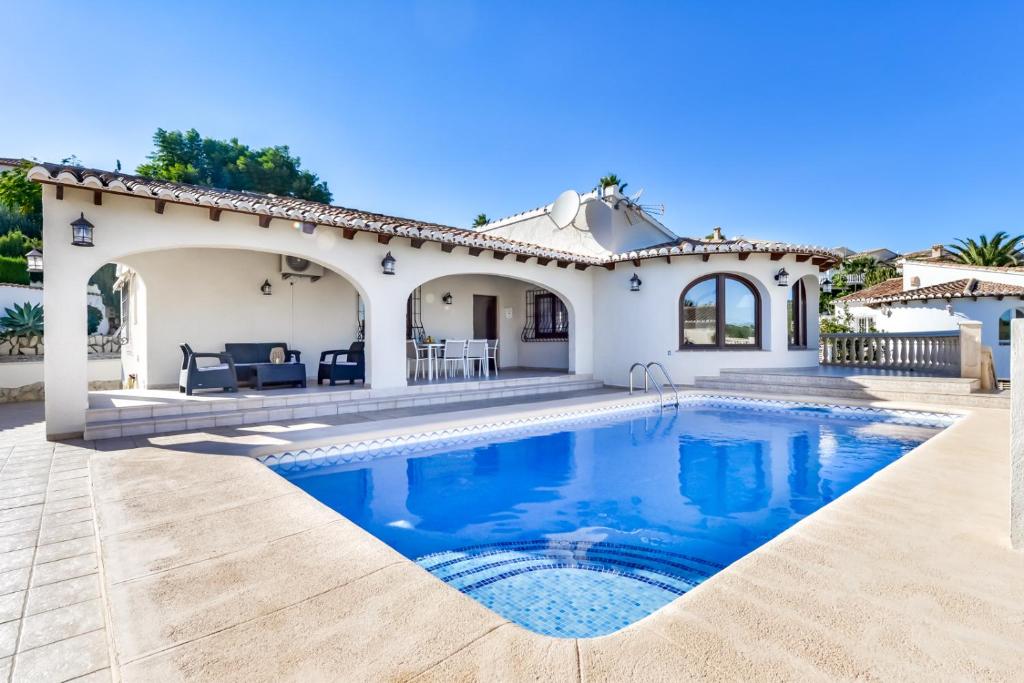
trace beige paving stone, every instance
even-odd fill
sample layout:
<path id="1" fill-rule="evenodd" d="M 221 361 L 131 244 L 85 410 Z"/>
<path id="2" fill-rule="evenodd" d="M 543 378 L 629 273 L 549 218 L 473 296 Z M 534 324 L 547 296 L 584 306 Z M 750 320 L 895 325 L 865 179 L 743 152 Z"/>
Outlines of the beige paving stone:
<path id="1" fill-rule="evenodd" d="M 22 610 L 25 601 L 26 591 L 18 591 L 0 596 L 0 622 L 4 622 L 19 619 L 21 618 Z"/>
<path id="2" fill-rule="evenodd" d="M 503 623 L 501 618 L 470 599 L 453 590 L 410 563 L 390 566 L 366 577 L 293 606 L 176 648 L 122 665 L 125 681 L 182 679 L 225 680 L 393 680 L 407 678 L 426 669 Z"/>
<path id="3" fill-rule="evenodd" d="M 25 650 L 38 647 L 103 628 L 104 620 L 100 599 L 91 600 L 25 617 L 22 623 L 20 649 Z"/>
<path id="4" fill-rule="evenodd" d="M 80 496 L 61 500 L 47 501 L 44 506 L 43 510 L 44 514 L 62 512 L 92 507 L 92 502 L 90 496 Z"/>
<path id="5" fill-rule="evenodd" d="M 0 658 L 0 680 L 4 681 L 9 680 L 9 678 L 13 662 L 13 657 L 7 657 L 3 658 Z"/>
<path id="6" fill-rule="evenodd" d="M 262 475 L 253 476 L 244 480 L 236 479 L 219 482 L 201 482 L 192 486 L 165 493 L 157 493 L 98 504 L 100 533 L 105 536 L 127 532 L 204 514 L 208 514 L 264 500 L 287 493 L 275 480 L 276 476 L 265 470 Z"/>
<path id="7" fill-rule="evenodd" d="M 581 679 L 584 683 L 614 681 L 677 682 L 682 681 L 727 680 L 711 661 L 692 661 L 684 651 L 669 641 L 651 632 L 633 627 L 605 637 L 577 639 L 580 661 Z"/>
<path id="8" fill-rule="evenodd" d="M 16 649 L 19 629 L 19 621 L 10 621 L 0 624 L 0 657 L 7 657 L 14 654 Z"/>
<path id="9" fill-rule="evenodd" d="M 237 551 L 336 521 L 337 514 L 300 491 L 273 498 L 273 506 L 267 501 L 258 501 L 194 518 L 184 519 L 134 532 L 105 537 L 101 543 L 107 579 L 111 584 Z"/>
<path id="10" fill-rule="evenodd" d="M 91 574 L 29 589 L 25 611 L 26 615 L 34 614 L 67 606 L 100 597 L 100 580 L 98 574 Z"/>
<path id="11" fill-rule="evenodd" d="M 108 646 L 105 631 L 99 630 L 19 653 L 15 656 L 11 683 L 31 683 L 49 681 L 65 681 L 106 668 L 109 663 Z"/>
<path id="12" fill-rule="evenodd" d="M 40 516 L 32 516 L 13 520 L 6 522 L 0 523 L 0 536 L 12 535 L 36 530 L 40 528 Z"/>
<path id="13" fill-rule="evenodd" d="M 580 680 L 576 640 L 549 638 L 525 630 L 513 624 L 503 624 L 442 661 L 416 677 L 414 681 L 534 681 L 575 683 Z"/>
<path id="14" fill-rule="evenodd" d="M 90 462 L 93 484 L 96 491 L 97 502 L 130 498 L 162 493 L 193 485 L 199 481 L 212 484 L 225 481 L 252 473 L 259 465 L 246 458 L 231 458 L 183 453 L 176 453 L 174 458 L 167 457 L 167 453 L 155 448 L 143 448 L 124 453 L 99 453 Z"/>
<path id="15" fill-rule="evenodd" d="M 105 668 L 76 678 L 70 679 L 74 683 L 110 683 L 112 680 L 111 668 Z"/>
<path id="16" fill-rule="evenodd" d="M 36 565 L 32 575 L 32 586 L 36 587 L 90 574 L 97 572 L 97 556 L 95 552 Z"/>
<path id="17" fill-rule="evenodd" d="M 112 586 L 108 594 L 119 652 L 127 660 L 197 638 L 305 600 L 392 564 L 407 560 L 345 519 L 336 522 L 218 558 L 191 564 Z M 282 580 L 280 566 L 288 567 L 288 579 Z M 135 614 L 149 614 L 146 620 L 132 619 Z"/>
<path id="18" fill-rule="evenodd" d="M 41 524 L 42 528 L 47 528 L 69 524 L 84 522 L 91 522 L 94 518 L 93 512 L 91 507 L 83 507 L 74 509 L 46 514 L 42 516 Z"/>
<path id="19" fill-rule="evenodd" d="M 43 510 L 43 504 L 36 504 L 3 509 L 0 513 L 0 523 L 26 518 L 29 518 L 41 515 Z"/>
<path id="20" fill-rule="evenodd" d="M 41 564 L 85 554 L 96 551 L 96 541 L 94 536 L 86 536 L 80 538 L 43 545 L 36 548 L 35 563 Z"/>
<path id="21" fill-rule="evenodd" d="M 4 572 L 32 565 L 35 549 L 30 547 L 26 547 L 18 550 L 0 553 L 0 572 Z"/>
<path id="22" fill-rule="evenodd" d="M 45 498 L 45 494 L 41 492 L 32 494 L 9 497 L 5 496 L 0 496 L 0 509 L 6 510 L 8 509 L 30 505 L 42 504 Z"/>
<path id="23" fill-rule="evenodd" d="M 50 544 L 95 535 L 95 527 L 92 521 L 51 526 L 40 530 L 38 538 L 39 544 Z"/>
<path id="24" fill-rule="evenodd" d="M 0 573 L 0 595 L 25 590 L 28 586 L 31 568 L 28 567 L 21 568 Z"/>
<path id="25" fill-rule="evenodd" d="M 25 548 L 35 547 L 38 536 L 38 532 L 34 531 L 25 532 L 4 536 L 0 536 L 0 552 L 9 552 Z"/>

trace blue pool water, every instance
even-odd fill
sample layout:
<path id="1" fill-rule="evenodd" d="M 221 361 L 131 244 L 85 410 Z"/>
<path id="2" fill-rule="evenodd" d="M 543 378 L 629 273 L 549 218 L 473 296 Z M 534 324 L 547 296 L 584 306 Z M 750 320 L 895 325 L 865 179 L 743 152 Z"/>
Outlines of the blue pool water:
<path id="1" fill-rule="evenodd" d="M 867 413 L 849 414 L 803 406 L 765 410 L 748 406 L 696 404 L 671 411 L 622 414 L 580 424 L 560 423 L 513 435 L 482 437 L 475 443 L 433 445 L 363 454 L 354 463 L 334 459 L 279 462 L 274 470 L 440 578 L 505 617 L 539 633 L 562 637 L 588 637 L 611 633 L 658 609 L 869 477 L 939 431 L 947 422 L 918 415 L 910 417 Z"/>

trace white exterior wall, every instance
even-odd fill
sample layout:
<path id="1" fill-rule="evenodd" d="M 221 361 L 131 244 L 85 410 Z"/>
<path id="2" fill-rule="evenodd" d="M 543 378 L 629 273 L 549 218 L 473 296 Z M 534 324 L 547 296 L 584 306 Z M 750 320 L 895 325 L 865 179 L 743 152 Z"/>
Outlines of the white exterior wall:
<path id="1" fill-rule="evenodd" d="M 953 299 L 949 302 L 952 312 L 947 311 L 947 302 L 943 300 L 918 301 L 905 304 L 896 303 L 890 304 L 889 315 L 883 314 L 880 308 L 872 308 L 865 306 L 849 306 L 849 312 L 853 317 L 872 317 L 877 331 L 895 333 L 957 330 L 962 321 L 977 321 L 982 323 L 981 334 L 981 344 L 991 348 L 997 377 L 1001 379 L 1010 378 L 1010 347 L 1006 344 L 1000 345 L 998 338 L 998 319 L 1006 310 L 1016 308 L 1024 309 L 1024 302 L 1018 298 L 1005 298 L 1001 301 L 991 297 L 983 297 L 975 301 L 968 299 Z"/>
<path id="2" fill-rule="evenodd" d="M 320 351 L 347 347 L 356 339 L 356 290 L 347 280 L 328 270 L 316 284 L 305 278 L 280 279 L 279 256 L 262 252 L 220 249 L 183 249 L 139 254 L 121 260 L 137 274 L 133 283 L 132 313 L 137 316 L 144 307 L 149 317 L 132 324 L 125 353 L 134 360 L 132 372 L 137 374 L 140 388 L 177 385 L 182 356 L 178 345 L 187 341 L 197 352 L 223 352 L 225 342 L 284 342 L 301 353 L 309 375 L 315 379 Z M 259 288 L 266 279 L 272 283 L 272 295 L 264 296 Z M 141 279 L 144 294 L 135 289 Z"/>
<path id="3" fill-rule="evenodd" d="M 389 245 L 379 244 L 375 235 L 360 232 L 351 240 L 344 240 L 339 229 L 320 226 L 315 236 L 306 236 L 293 228 L 290 220 L 274 219 L 268 229 L 258 227 L 256 216 L 223 212 L 218 222 L 210 221 L 208 209 L 168 203 L 163 214 L 155 213 L 153 200 L 104 193 L 101 206 L 94 205 L 92 191 L 66 186 L 63 200 L 56 200 L 54 186 L 44 186 L 45 293 L 47 353 L 45 357 L 47 433 L 51 438 L 82 433 L 87 405 L 85 287 L 90 276 L 106 262 L 128 262 L 134 256 L 153 251 L 198 248 L 245 249 L 298 256 L 320 264 L 347 278 L 360 293 L 366 303 L 367 379 L 374 388 L 405 387 L 405 304 L 411 290 L 424 282 L 452 274 L 491 274 L 516 278 L 555 292 L 566 302 L 570 315 L 569 370 L 583 374 L 593 373 L 593 313 L 591 273 L 559 268 L 553 263 L 541 267 L 534 261 L 521 265 L 512 258 L 494 259 L 488 251 L 474 258 L 462 246 L 451 253 L 443 253 L 439 244 L 427 243 L 415 250 L 405 238 L 394 238 Z M 95 226 L 94 248 L 71 247 L 69 225 L 82 211 Z M 397 275 L 382 275 L 380 261 L 389 250 L 397 260 Z M 159 309 L 148 305 L 149 317 L 159 316 Z M 155 340 L 135 340 L 152 348 Z"/>
<path id="4" fill-rule="evenodd" d="M 676 257 L 671 265 L 660 259 L 643 260 L 641 267 L 635 269 L 630 263 L 620 263 L 613 272 L 594 268 L 594 302 L 597 309 L 595 338 L 595 374 L 609 384 L 628 386 L 628 371 L 633 362 L 661 361 L 677 384 L 692 384 L 696 376 L 715 376 L 721 369 L 744 368 L 800 367 L 815 366 L 818 361 L 818 305 L 817 268 L 808 261 L 798 264 L 792 255 L 772 262 L 767 254 L 755 254 L 740 262 L 735 254 L 712 255 L 706 263 L 698 256 Z M 761 297 L 762 349 L 749 351 L 679 350 L 679 298 L 686 286 L 706 274 L 722 272 L 740 275 L 757 287 Z M 790 288 L 778 286 L 773 279 L 775 274 L 783 265 L 789 273 L 791 285 L 804 276 L 808 292 L 808 327 L 810 332 L 807 350 L 790 350 L 788 343 L 787 304 Z M 640 292 L 630 292 L 629 279 L 635 271 L 643 282 Z"/>
<path id="5" fill-rule="evenodd" d="M 3 282 L 0 286 L 0 315 L 6 308 L 13 308 L 14 304 L 21 305 L 28 303 L 40 305 L 43 303 L 44 294 L 42 284 L 34 285 L 22 285 Z M 109 330 L 109 324 L 105 316 L 106 308 L 102 301 L 102 297 L 96 285 L 89 285 L 87 289 L 87 305 L 95 307 L 104 314 L 97 329 L 96 334 L 107 334 Z"/>
<path id="6" fill-rule="evenodd" d="M 436 279 L 422 285 L 422 321 L 426 334 L 438 339 L 467 339 L 473 336 L 473 294 L 497 296 L 497 316 L 500 363 L 502 367 L 521 367 L 563 369 L 569 368 L 569 343 L 564 341 L 536 342 L 522 342 L 521 335 L 525 325 L 526 291 L 536 286 L 509 278 L 479 275 L 458 275 Z M 445 306 L 441 298 L 448 292 L 452 293 L 453 303 Z M 507 310 L 511 310 L 511 318 L 506 318 Z"/>
<path id="7" fill-rule="evenodd" d="M 0 363 L 0 387 L 7 388 L 17 388 L 44 381 L 44 364 L 42 359 L 35 361 L 13 361 Z M 121 361 L 116 358 L 89 358 L 87 369 L 87 377 L 89 382 L 105 381 L 116 381 L 121 379 Z"/>
<path id="8" fill-rule="evenodd" d="M 914 277 L 919 278 L 921 287 L 948 282 L 960 279 L 974 279 L 998 283 L 1024 286 L 1024 271 L 1005 271 L 967 266 L 929 264 L 925 262 L 911 261 L 905 261 L 903 267 L 904 289 L 912 288 L 911 282 Z"/>

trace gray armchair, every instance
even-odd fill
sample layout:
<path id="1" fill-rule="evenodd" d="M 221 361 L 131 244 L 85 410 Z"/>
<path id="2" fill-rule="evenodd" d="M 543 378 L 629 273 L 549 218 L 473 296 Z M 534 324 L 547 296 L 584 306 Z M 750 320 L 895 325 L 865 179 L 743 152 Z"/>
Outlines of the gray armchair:
<path id="1" fill-rule="evenodd" d="M 229 392 L 237 392 L 238 387 L 232 355 L 225 353 L 196 353 L 187 343 L 179 345 L 184 356 L 179 376 L 179 392 L 192 396 L 195 389 L 219 389 Z M 206 366 L 199 366 L 196 360 L 201 358 L 216 358 L 220 363 Z"/>

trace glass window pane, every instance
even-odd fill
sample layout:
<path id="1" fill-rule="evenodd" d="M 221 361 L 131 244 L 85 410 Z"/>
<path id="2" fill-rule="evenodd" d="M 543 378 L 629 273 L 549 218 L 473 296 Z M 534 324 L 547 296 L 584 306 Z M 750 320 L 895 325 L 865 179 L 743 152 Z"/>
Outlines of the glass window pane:
<path id="1" fill-rule="evenodd" d="M 684 297 L 682 314 L 683 338 L 683 345 L 715 345 L 717 341 L 717 280 L 711 279 L 696 284 L 689 289 Z"/>
<path id="2" fill-rule="evenodd" d="M 743 282 L 730 278 L 725 278 L 725 345 L 756 345 L 756 299 L 752 290 Z"/>

